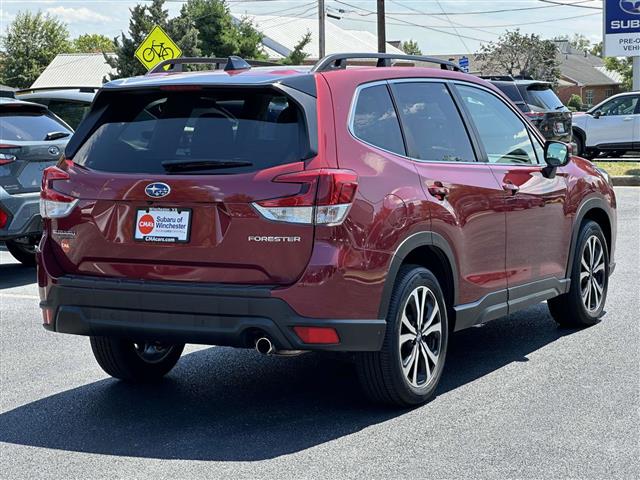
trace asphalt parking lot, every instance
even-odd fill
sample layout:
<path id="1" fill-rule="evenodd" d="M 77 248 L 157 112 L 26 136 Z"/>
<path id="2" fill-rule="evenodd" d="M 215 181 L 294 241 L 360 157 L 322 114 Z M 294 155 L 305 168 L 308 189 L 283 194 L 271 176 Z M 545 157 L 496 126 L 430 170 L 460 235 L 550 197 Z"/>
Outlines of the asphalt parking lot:
<path id="1" fill-rule="evenodd" d="M 363 401 L 352 367 L 341 358 L 310 355 L 294 358 L 265 358 L 252 351 L 191 347 L 171 374 L 158 386 L 131 387 L 106 377 L 94 361 L 87 338 L 47 333 L 41 326 L 34 270 L 16 264 L 6 251 L 0 251 L 0 469 L 3 478 L 333 478 L 640 478 L 640 275 L 640 188 L 617 188 L 618 214 L 617 270 L 611 280 L 606 314 L 601 324 L 582 331 L 558 329 L 543 304 L 453 336 L 444 376 L 435 399 L 423 407 L 403 412 L 370 406 Z"/>

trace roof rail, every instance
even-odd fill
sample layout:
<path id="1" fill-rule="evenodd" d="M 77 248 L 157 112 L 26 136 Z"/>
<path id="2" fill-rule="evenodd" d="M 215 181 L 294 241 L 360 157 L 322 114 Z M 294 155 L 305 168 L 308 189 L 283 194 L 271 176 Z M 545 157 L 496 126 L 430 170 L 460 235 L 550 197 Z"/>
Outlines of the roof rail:
<path id="1" fill-rule="evenodd" d="M 162 61 L 154 66 L 147 74 L 151 74 L 165 72 L 164 67 L 170 66 L 169 72 L 182 72 L 184 64 L 202 64 L 215 65 L 215 69 L 220 69 L 220 66 L 224 64 L 224 71 L 249 69 L 253 66 L 278 66 L 279 64 L 271 62 L 258 60 L 245 60 L 237 56 L 230 56 L 225 58 L 207 57 L 181 57 Z"/>
<path id="2" fill-rule="evenodd" d="M 386 67 L 391 66 L 391 60 L 405 60 L 431 63 L 440 65 L 441 69 L 457 71 L 461 71 L 459 67 L 452 62 L 439 59 L 434 57 L 383 53 L 338 53 L 325 56 L 321 59 L 312 67 L 311 72 L 322 72 L 346 68 L 348 60 L 353 59 L 377 59 L 377 67 Z"/>

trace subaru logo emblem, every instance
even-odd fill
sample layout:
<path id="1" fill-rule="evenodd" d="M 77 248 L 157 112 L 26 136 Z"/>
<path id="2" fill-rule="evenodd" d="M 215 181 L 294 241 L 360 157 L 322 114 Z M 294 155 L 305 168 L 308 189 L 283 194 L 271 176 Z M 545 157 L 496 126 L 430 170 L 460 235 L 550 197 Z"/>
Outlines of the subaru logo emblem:
<path id="1" fill-rule="evenodd" d="M 56 146 L 50 146 L 48 149 L 48 153 L 51 155 L 56 156 L 60 154 L 60 151 L 58 147 Z"/>
<path id="2" fill-rule="evenodd" d="M 640 15 L 640 1 L 624 0 L 620 0 L 620 8 L 625 12 L 634 15 Z"/>
<path id="3" fill-rule="evenodd" d="M 145 192 L 147 196 L 154 198 L 159 198 L 167 196 L 171 191 L 170 186 L 164 183 L 159 182 L 149 184 L 145 188 Z"/>

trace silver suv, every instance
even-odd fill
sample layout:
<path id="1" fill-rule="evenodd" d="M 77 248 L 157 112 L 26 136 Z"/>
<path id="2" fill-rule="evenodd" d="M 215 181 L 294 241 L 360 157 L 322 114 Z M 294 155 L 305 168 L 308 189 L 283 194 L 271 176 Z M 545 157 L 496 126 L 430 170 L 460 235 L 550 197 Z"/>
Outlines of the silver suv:
<path id="1" fill-rule="evenodd" d="M 35 248 L 42 230 L 39 208 L 39 196 L 42 174 L 45 168 L 54 164 L 60 159 L 67 142 L 73 131 L 70 126 L 49 111 L 45 105 L 9 98 L 0 98 L 0 242 L 4 241 L 10 253 L 23 264 L 35 265 Z"/>

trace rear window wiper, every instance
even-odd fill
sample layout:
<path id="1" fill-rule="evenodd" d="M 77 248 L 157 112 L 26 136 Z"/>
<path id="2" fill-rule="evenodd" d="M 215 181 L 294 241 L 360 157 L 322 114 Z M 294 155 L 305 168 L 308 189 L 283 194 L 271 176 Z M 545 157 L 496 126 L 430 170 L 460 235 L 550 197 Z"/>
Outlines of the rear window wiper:
<path id="1" fill-rule="evenodd" d="M 53 132 L 50 132 L 45 136 L 44 141 L 51 141 L 63 138 L 65 138 L 71 135 L 69 132 L 57 131 Z"/>
<path id="2" fill-rule="evenodd" d="M 235 167 L 253 166 L 253 163 L 248 161 L 232 160 L 218 160 L 211 159 L 207 160 L 170 160 L 161 162 L 161 165 L 168 171 L 204 170 L 209 169 L 236 168 Z"/>

